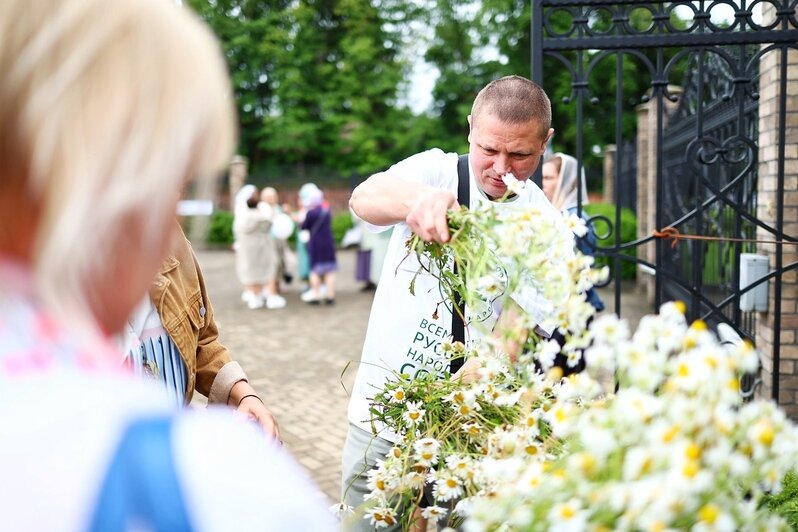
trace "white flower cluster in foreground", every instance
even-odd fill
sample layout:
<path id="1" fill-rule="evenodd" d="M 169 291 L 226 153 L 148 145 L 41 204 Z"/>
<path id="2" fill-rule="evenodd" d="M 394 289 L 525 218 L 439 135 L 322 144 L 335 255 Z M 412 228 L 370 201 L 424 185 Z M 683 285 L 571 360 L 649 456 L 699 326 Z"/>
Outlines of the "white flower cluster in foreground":
<path id="1" fill-rule="evenodd" d="M 365 518 L 378 528 L 400 523 L 408 529 L 415 508 L 425 517 L 472 532 L 486 530 L 716 530 L 780 530 L 786 524 L 760 504 L 764 494 L 778 492 L 785 474 L 798 464 L 798 431 L 772 401 L 741 402 L 739 376 L 757 369 L 758 357 L 751 345 L 722 346 L 701 320 L 688 326 L 681 303 L 664 304 L 658 315 L 644 317 L 635 332 L 614 316 L 602 316 L 586 327 L 593 310 L 584 300 L 584 292 L 600 275 L 590 269 L 592 259 L 574 253 L 572 236 L 566 225 L 533 208 L 494 212 L 489 204 L 482 210 L 453 212 L 449 222 L 453 237 L 448 249 L 411 239 L 408 250 L 427 256 L 430 272 L 439 272 L 446 291 L 461 293 L 469 306 L 530 290 L 552 303 L 547 316 L 519 316 L 519 323 L 491 341 L 469 345 L 444 343 L 442 349 L 454 357 L 467 352 L 481 362 L 477 378 L 463 381 L 429 375 L 412 380 L 400 374 L 373 398 L 374 417 L 403 438 L 369 475 L 370 492 L 362 509 Z M 536 324 L 555 325 L 565 335 L 565 347 L 532 334 L 526 353 L 511 361 L 504 347 L 525 342 L 528 330 Z M 588 370 L 566 378 L 551 364 L 560 352 L 575 366 L 584 351 Z M 463 277 L 446 276 L 454 259 Z"/>
<path id="2" fill-rule="evenodd" d="M 798 431 L 775 404 L 769 401 L 741 402 L 739 374 L 756 369 L 758 357 L 750 345 L 722 346 L 701 320 L 687 326 L 680 304 L 668 303 L 657 316 L 646 316 L 632 337 L 625 323 L 610 315 L 595 321 L 588 335 L 594 340 L 586 355 L 590 368 L 595 359 L 616 372 L 620 389 L 614 394 L 585 372 L 555 382 L 540 375 L 528 378 L 495 360 L 484 364 L 481 379 L 469 384 L 411 381 L 392 384 L 391 395 L 402 389 L 406 401 L 393 401 L 392 406 L 420 414 L 405 425 L 405 438 L 370 475 L 370 509 L 366 517 L 377 527 L 402 520 L 409 526 L 408 510 L 420 502 L 424 486 L 431 495 L 431 503 L 424 511 L 424 516 L 445 518 L 468 531 L 497 530 L 785 530 L 782 520 L 759 507 L 763 494 L 779 492 L 781 479 L 798 463 Z"/>
<path id="3" fill-rule="evenodd" d="M 678 304 L 666 304 L 659 315 L 645 317 L 631 339 L 624 323 L 611 316 L 601 318 L 590 330 L 595 342 L 586 354 L 589 367 L 597 350 L 603 363 L 613 365 L 621 385 L 617 394 L 594 395 L 595 382 L 586 375 L 575 376 L 561 387 L 552 406 L 543 415 L 553 437 L 563 444 L 558 454 L 502 464 L 502 475 L 467 500 L 466 530 L 520 529 L 529 530 L 776 530 L 786 528 L 781 520 L 758 507 L 763 494 L 778 492 L 782 478 L 798 463 L 798 431 L 772 401 L 759 401 L 743 404 L 739 391 L 739 374 L 757 369 L 757 357 L 750 345 L 722 346 L 700 320 L 688 328 Z M 491 470 L 496 464 L 482 464 Z"/>

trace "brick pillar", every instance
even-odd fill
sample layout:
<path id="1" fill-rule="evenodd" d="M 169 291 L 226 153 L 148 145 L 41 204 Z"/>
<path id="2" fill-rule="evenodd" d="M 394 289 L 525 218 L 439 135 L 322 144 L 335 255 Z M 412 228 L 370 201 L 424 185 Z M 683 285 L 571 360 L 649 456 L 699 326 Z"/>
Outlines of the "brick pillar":
<path id="1" fill-rule="evenodd" d="M 614 203 L 615 199 L 615 176 L 617 149 L 613 143 L 604 147 L 603 158 L 603 201 L 606 203 Z"/>
<path id="2" fill-rule="evenodd" d="M 795 142 L 795 133 L 798 129 L 798 52 L 789 49 L 786 88 L 786 125 L 784 171 L 784 190 L 778 190 L 778 159 L 781 51 L 775 50 L 764 55 L 760 60 L 759 149 L 757 217 L 772 227 L 776 226 L 777 197 L 782 196 L 784 209 L 784 234 L 798 236 L 798 146 Z M 798 276 L 794 270 L 782 275 L 781 306 L 780 362 L 778 368 L 774 368 L 773 352 L 774 340 L 775 281 L 769 281 L 769 312 L 757 313 L 755 341 L 761 356 L 763 385 L 758 391 L 759 396 L 770 399 L 773 395 L 773 372 L 778 371 L 779 387 L 778 402 L 793 420 L 798 420 L 798 344 L 796 336 L 798 325 Z M 776 268 L 776 244 L 758 244 L 758 253 L 768 256 L 771 270 Z M 798 251 L 795 246 L 783 246 L 782 264 L 787 265 L 798 260 Z M 758 228 L 757 239 L 774 240 L 774 235 Z M 773 5 L 764 4 L 765 20 L 773 19 Z"/>
<path id="3" fill-rule="evenodd" d="M 236 154 L 232 159 L 229 166 L 229 190 L 230 194 L 231 210 L 235 207 L 233 204 L 236 193 L 241 189 L 246 182 L 248 175 L 248 162 L 247 158 Z"/>

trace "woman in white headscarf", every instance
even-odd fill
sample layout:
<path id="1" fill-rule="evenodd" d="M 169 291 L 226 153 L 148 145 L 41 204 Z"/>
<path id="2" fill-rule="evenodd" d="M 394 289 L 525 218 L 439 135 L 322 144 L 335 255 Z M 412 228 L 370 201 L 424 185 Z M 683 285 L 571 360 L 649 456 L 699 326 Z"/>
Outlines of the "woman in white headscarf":
<path id="1" fill-rule="evenodd" d="M 586 212 L 577 213 L 579 204 L 583 206 L 588 204 L 588 199 L 584 168 L 578 171 L 578 161 L 572 156 L 562 153 L 556 153 L 544 162 L 542 170 L 542 190 L 551 203 L 558 209 L 569 214 L 580 215 L 585 221 L 588 230 L 586 234 L 580 237 L 575 237 L 577 249 L 583 254 L 593 256 L 597 247 L 597 236 Z M 592 288 L 586 294 L 588 302 L 598 311 L 602 311 L 605 307 L 596 290 Z"/>
<path id="2" fill-rule="evenodd" d="M 270 234 L 274 212 L 271 206 L 260 201 L 259 189 L 252 185 L 245 185 L 236 196 L 233 230 L 236 249 L 236 270 L 239 280 L 245 289 L 241 297 L 251 309 L 263 308 L 282 308 L 286 301 L 280 296 L 270 293 L 265 288 L 269 280 L 275 277 L 279 267 Z"/>

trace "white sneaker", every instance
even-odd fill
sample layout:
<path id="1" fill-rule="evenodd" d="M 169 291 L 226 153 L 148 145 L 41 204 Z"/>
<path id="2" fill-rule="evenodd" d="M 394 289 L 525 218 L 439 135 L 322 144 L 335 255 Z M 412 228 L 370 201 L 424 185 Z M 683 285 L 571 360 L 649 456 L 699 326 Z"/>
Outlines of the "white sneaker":
<path id="1" fill-rule="evenodd" d="M 281 296 L 276 294 L 274 295 L 270 295 L 266 297 L 265 304 L 267 309 L 280 309 L 286 307 L 286 300 Z"/>
<path id="2" fill-rule="evenodd" d="M 242 302 L 248 303 L 255 295 L 253 291 L 247 290 L 246 290 L 242 292 L 241 297 Z"/>
<path id="3" fill-rule="evenodd" d="M 300 295 L 300 299 L 304 302 L 313 304 L 314 303 L 320 303 L 321 297 L 313 292 L 313 290 L 308 290 Z"/>
<path id="4" fill-rule="evenodd" d="M 259 309 L 264 307 L 264 302 L 263 298 L 259 296 L 254 295 L 247 301 L 247 305 L 249 309 Z"/>

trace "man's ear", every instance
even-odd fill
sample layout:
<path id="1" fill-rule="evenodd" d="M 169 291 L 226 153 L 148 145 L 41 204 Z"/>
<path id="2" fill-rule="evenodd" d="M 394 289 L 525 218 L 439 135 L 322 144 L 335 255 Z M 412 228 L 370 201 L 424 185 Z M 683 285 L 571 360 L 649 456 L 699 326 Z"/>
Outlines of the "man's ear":
<path id="1" fill-rule="evenodd" d="M 469 125 L 469 131 L 467 139 L 470 144 L 471 141 L 471 134 L 473 125 L 472 122 L 472 116 L 470 113 L 467 117 L 468 127 Z"/>
<path id="2" fill-rule="evenodd" d="M 553 136 L 555 131 L 553 128 L 550 128 L 548 132 L 547 136 L 544 142 L 544 148 L 545 150 L 545 146 L 548 145 L 549 142 Z"/>

